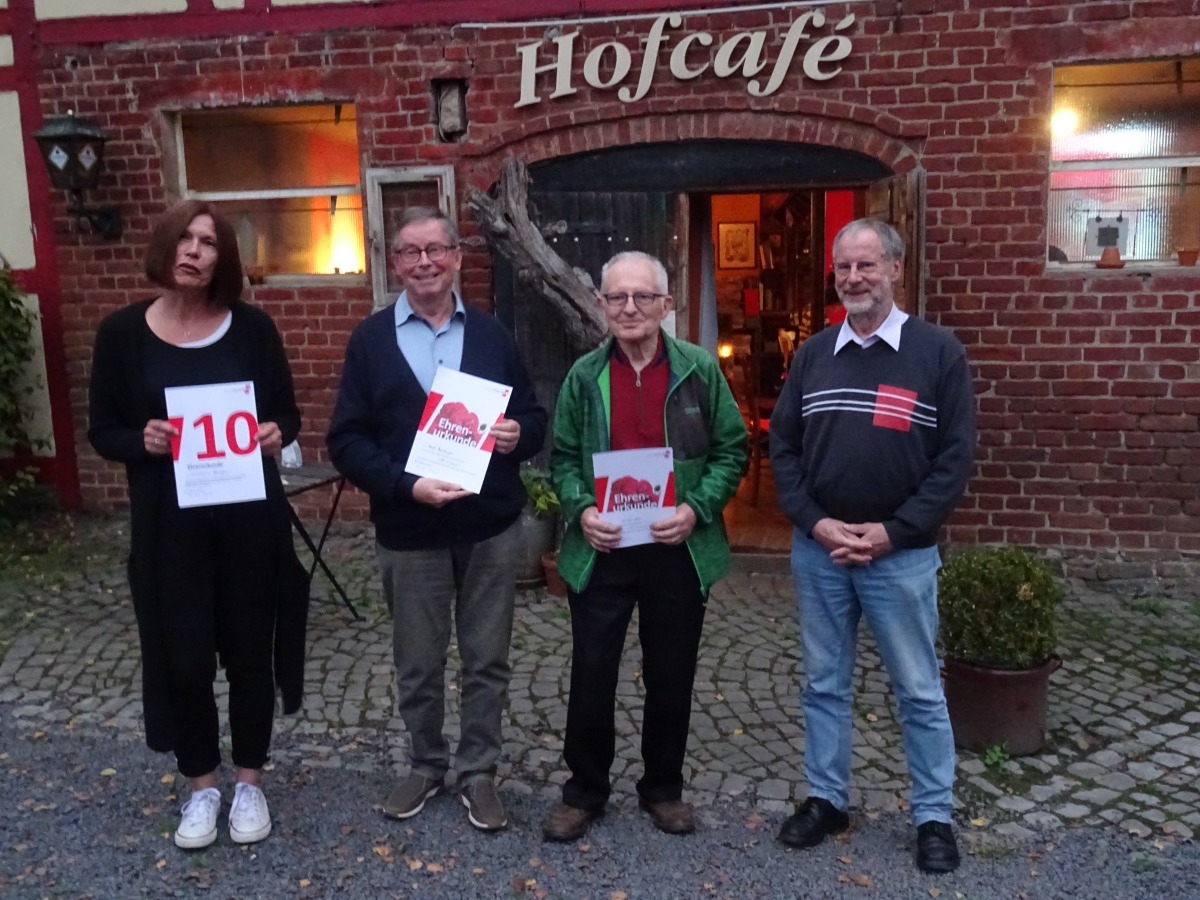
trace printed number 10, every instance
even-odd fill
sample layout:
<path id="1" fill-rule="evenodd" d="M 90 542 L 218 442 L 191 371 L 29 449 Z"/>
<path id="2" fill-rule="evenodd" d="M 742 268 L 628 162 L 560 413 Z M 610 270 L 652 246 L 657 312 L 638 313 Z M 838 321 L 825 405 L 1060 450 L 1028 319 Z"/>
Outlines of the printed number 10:
<path id="1" fill-rule="evenodd" d="M 232 414 L 225 423 L 225 441 L 228 449 L 237 455 L 245 455 L 253 452 L 257 445 L 257 423 L 253 415 L 246 411 L 239 411 Z M 197 459 L 208 459 L 225 457 L 226 453 L 217 447 L 214 423 L 212 414 L 205 414 L 194 421 L 191 427 L 203 429 L 205 449 L 197 455 Z M 240 421 L 246 422 L 246 440 L 244 444 L 240 442 L 237 426 Z M 183 417 L 171 417 L 170 422 L 178 429 L 182 430 Z M 176 460 L 178 457 L 178 443 L 176 443 Z"/>

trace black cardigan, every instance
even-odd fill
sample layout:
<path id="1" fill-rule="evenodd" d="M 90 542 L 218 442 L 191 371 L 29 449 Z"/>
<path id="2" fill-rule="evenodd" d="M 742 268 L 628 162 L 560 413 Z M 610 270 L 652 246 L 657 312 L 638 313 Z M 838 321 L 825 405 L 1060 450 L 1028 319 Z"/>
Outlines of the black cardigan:
<path id="1" fill-rule="evenodd" d="M 394 304 L 370 316 L 355 329 L 348 343 L 341 384 L 327 439 L 332 462 L 354 485 L 368 494 L 378 542 L 391 550 L 429 549 L 488 539 L 515 522 L 527 499 L 519 473 L 519 463 L 537 454 L 546 438 L 547 414 L 538 402 L 531 381 L 515 345 L 501 323 L 494 317 L 467 307 L 460 371 L 513 387 L 505 417 L 518 420 L 521 430 L 518 444 L 511 454 L 493 454 L 480 494 L 467 497 L 437 508 L 413 500 L 412 488 L 418 477 L 404 471 L 428 396 L 397 346 Z"/>
<path id="2" fill-rule="evenodd" d="M 154 568 L 159 504 L 176 502 L 174 496 L 163 496 L 162 467 L 171 465 L 169 458 L 147 454 L 143 442 L 143 427 L 154 415 L 146 400 L 142 383 L 143 357 L 148 341 L 156 340 L 144 319 L 151 299 L 118 310 L 103 320 L 96 335 L 89 392 L 89 441 L 100 457 L 125 464 L 130 501 L 131 539 L 128 574 L 138 626 L 143 666 L 143 702 L 147 744 L 156 751 L 174 750 L 175 739 Z M 267 499 L 278 527 L 263 537 L 265 555 L 275 554 L 280 574 L 276 606 L 274 670 L 285 713 L 295 712 L 301 701 L 308 594 L 308 575 L 294 553 L 288 504 L 274 460 L 263 457 Z M 234 342 L 236 357 L 245 364 L 246 378 L 254 381 L 259 420 L 277 422 L 285 445 L 295 439 L 300 430 L 300 415 L 295 401 L 291 375 L 280 336 L 268 314 L 238 301 L 232 308 L 232 323 L 221 340 Z"/>

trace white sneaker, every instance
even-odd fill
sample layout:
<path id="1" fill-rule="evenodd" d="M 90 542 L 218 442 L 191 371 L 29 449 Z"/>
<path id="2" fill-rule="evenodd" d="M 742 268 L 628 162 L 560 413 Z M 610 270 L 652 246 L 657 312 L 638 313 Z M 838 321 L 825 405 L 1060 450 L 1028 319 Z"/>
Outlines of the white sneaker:
<path id="1" fill-rule="evenodd" d="M 174 835 L 174 841 L 177 846 L 184 849 L 199 849 L 209 846 L 215 841 L 217 834 L 217 821 L 222 802 L 219 790 L 215 788 L 207 788 L 193 793 L 182 809 L 180 823 Z"/>
<path id="2" fill-rule="evenodd" d="M 252 784 L 238 782 L 235 788 L 235 793 L 229 815 L 230 836 L 233 841 L 240 844 L 253 843 L 265 839 L 269 834 L 272 827 L 266 799 L 261 789 Z"/>

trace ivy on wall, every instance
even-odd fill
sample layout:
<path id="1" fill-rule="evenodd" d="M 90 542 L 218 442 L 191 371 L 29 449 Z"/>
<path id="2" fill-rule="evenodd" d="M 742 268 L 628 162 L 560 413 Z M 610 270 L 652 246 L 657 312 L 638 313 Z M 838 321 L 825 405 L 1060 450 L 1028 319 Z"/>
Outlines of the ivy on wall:
<path id="1" fill-rule="evenodd" d="M 11 268 L 6 263 L 0 264 L 0 460 L 33 450 L 33 442 L 28 431 L 28 400 L 33 391 L 26 378 L 27 367 L 34 357 L 33 334 L 37 315 L 26 308 L 24 294 L 17 282 Z"/>

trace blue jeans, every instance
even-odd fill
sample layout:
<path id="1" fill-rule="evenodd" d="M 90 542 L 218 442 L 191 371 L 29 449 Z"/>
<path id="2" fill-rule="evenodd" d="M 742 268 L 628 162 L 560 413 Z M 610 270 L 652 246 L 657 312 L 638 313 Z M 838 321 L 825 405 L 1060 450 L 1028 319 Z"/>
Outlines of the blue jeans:
<path id="1" fill-rule="evenodd" d="M 955 754 L 935 646 L 938 623 L 936 574 L 941 562 L 936 547 L 893 552 L 864 566 L 837 566 L 819 543 L 797 532 L 793 540 L 792 566 L 796 584 L 806 682 L 801 701 L 806 727 L 805 771 L 811 795 L 825 799 L 844 811 L 848 807 L 852 727 L 851 698 L 859 619 L 864 614 L 875 637 L 898 702 L 899 722 L 912 783 L 911 810 L 914 823 L 951 820 Z"/>

